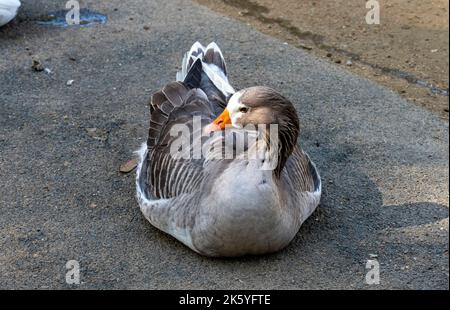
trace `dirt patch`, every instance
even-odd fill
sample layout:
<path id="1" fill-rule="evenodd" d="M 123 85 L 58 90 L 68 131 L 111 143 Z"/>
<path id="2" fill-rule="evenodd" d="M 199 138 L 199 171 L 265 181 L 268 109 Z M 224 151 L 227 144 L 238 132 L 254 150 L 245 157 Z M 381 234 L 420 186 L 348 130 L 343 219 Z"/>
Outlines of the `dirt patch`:
<path id="1" fill-rule="evenodd" d="M 248 23 L 264 33 L 280 38 L 288 43 L 306 50 L 348 70 L 368 78 L 392 89 L 408 100 L 426 108 L 448 120 L 448 88 L 449 60 L 448 56 L 449 34 L 448 20 L 449 4 L 446 0 L 421 1 L 417 0 L 392 0 L 387 3 L 380 1 L 380 25 L 370 25 L 366 23 L 365 18 L 367 11 L 365 1 L 357 0 L 315 1 L 309 0 L 280 0 L 276 2 L 269 0 L 196 0 L 197 2 L 223 14 L 228 15 Z"/>

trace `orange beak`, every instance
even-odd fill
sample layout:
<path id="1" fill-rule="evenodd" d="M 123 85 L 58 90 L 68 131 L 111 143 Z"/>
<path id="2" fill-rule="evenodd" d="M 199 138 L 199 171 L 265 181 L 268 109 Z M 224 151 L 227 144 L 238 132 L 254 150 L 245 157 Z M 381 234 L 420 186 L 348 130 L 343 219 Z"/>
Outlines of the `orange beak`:
<path id="1" fill-rule="evenodd" d="M 206 129 L 204 129 L 206 133 L 210 133 L 215 131 L 224 130 L 226 126 L 227 125 L 231 124 L 231 121 L 229 113 L 226 107 L 223 112 L 211 123 L 204 128 Z"/>

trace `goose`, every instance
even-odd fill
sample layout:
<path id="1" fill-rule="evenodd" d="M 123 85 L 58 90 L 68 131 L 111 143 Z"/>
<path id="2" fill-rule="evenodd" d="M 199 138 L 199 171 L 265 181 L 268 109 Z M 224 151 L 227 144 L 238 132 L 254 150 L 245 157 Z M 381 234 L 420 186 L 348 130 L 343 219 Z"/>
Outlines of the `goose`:
<path id="1" fill-rule="evenodd" d="M 235 91 L 229 82 L 224 57 L 218 45 L 214 42 L 205 47 L 197 41 L 183 57 L 181 71 L 177 73 L 175 81 L 168 84 L 152 95 L 150 102 L 150 126 L 147 140 L 137 152 L 136 196 L 143 216 L 155 227 L 172 236 L 200 255 L 212 257 L 230 257 L 265 254 L 281 250 L 293 240 L 303 222 L 309 217 L 319 204 L 322 190 L 321 180 L 315 165 L 297 143 L 299 132 L 299 118 L 293 105 L 286 97 L 269 87 L 258 86 Z M 255 136 L 257 123 L 262 127 L 260 139 L 248 139 Z M 198 141 L 194 143 L 180 144 L 180 132 L 186 135 L 184 142 Z M 194 146 L 205 148 L 205 152 L 197 154 Z M 243 136 L 245 141 L 238 150 L 237 143 Z M 272 125 L 277 128 L 274 135 L 267 127 Z M 217 156 L 231 150 L 231 156 Z"/>
<path id="2" fill-rule="evenodd" d="M 18 8 L 19 8 L 21 4 L 19 0 L 0 0 L 0 27 L 6 24 L 12 20 L 17 14 Z"/>

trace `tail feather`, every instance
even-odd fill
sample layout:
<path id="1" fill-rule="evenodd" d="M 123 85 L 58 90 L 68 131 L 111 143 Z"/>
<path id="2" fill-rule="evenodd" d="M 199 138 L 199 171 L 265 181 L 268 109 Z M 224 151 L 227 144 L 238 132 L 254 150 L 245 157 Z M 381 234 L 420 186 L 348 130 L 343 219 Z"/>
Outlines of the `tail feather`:
<path id="1" fill-rule="evenodd" d="M 197 41 L 192 46 L 190 50 L 186 53 L 185 54 L 182 61 L 182 66 L 181 71 L 177 72 L 177 76 L 176 77 L 177 81 L 184 81 L 188 73 L 192 66 L 198 58 L 203 59 L 203 57 L 205 53 L 205 49 L 203 45 Z"/>
<path id="2" fill-rule="evenodd" d="M 206 47 L 204 56 L 203 61 L 208 64 L 213 64 L 217 66 L 226 78 L 227 74 L 226 65 L 225 60 L 221 51 L 217 44 L 213 42 Z"/>
<path id="3" fill-rule="evenodd" d="M 186 80 L 193 65 L 199 58 L 202 63 L 202 69 L 214 85 L 226 98 L 233 94 L 235 91 L 228 81 L 226 65 L 225 60 L 221 51 L 217 44 L 213 42 L 209 44 L 206 48 L 197 41 L 184 56 L 182 63 L 182 67 L 181 71 L 177 72 L 177 81 L 186 81 Z"/>

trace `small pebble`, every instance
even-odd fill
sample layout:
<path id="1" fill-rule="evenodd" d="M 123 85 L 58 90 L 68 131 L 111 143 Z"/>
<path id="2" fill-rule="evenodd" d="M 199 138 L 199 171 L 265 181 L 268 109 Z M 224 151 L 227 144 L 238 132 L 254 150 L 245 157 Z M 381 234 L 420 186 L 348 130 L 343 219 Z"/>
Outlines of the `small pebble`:
<path id="1" fill-rule="evenodd" d="M 38 72 L 43 71 L 44 69 L 44 68 L 40 61 L 38 60 L 40 59 L 33 59 L 32 62 L 32 69 Z"/>
<path id="2" fill-rule="evenodd" d="M 66 83 L 67 86 L 72 86 L 72 85 L 74 81 L 75 80 L 68 80 Z"/>

